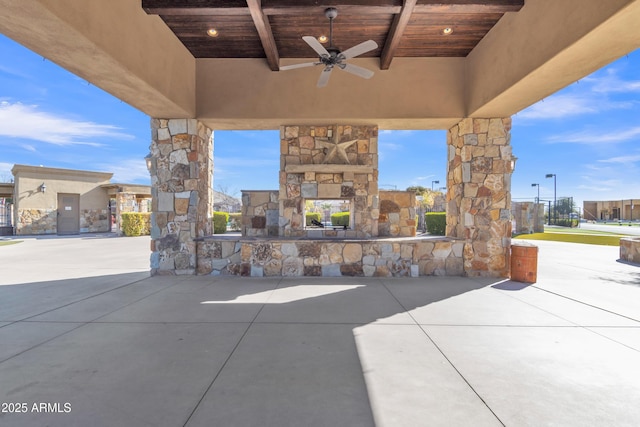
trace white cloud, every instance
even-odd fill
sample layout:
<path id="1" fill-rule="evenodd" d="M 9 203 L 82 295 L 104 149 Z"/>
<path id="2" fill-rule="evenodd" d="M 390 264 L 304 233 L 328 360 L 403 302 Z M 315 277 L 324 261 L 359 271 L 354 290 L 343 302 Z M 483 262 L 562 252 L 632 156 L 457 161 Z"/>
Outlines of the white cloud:
<path id="1" fill-rule="evenodd" d="M 634 127 L 632 128 L 616 132 L 597 133 L 590 131 L 585 131 L 577 133 L 568 134 L 568 133 L 551 137 L 547 139 L 548 142 L 557 143 L 595 144 L 613 144 L 628 141 L 640 137 L 640 127 Z"/>
<path id="2" fill-rule="evenodd" d="M 611 189 L 611 187 L 598 186 L 580 185 L 576 188 L 582 190 L 586 190 L 594 192 L 609 192 Z"/>
<path id="3" fill-rule="evenodd" d="M 604 77 L 588 77 L 582 80 L 592 85 L 592 91 L 598 93 L 617 93 L 640 92 L 640 80 L 623 80 L 618 77 L 618 70 L 614 68 L 610 68 Z"/>
<path id="4" fill-rule="evenodd" d="M 517 117 L 528 119 L 538 119 L 561 118 L 591 113 L 596 113 L 598 110 L 592 100 L 584 96 L 572 95 L 556 95 L 545 99 L 518 113 Z"/>
<path id="5" fill-rule="evenodd" d="M 631 155 L 612 157 L 613 158 L 599 160 L 599 162 L 606 163 L 627 164 L 631 164 L 636 162 L 640 162 L 640 154 L 634 154 L 636 155 Z"/>
<path id="6" fill-rule="evenodd" d="M 47 112 L 39 111 L 37 106 L 29 106 L 18 103 L 11 103 L 4 101 L 0 103 L 0 127 L 0 136 L 7 137 L 28 139 L 60 146 L 85 145 L 97 147 L 104 145 L 89 140 L 106 137 L 131 140 L 133 136 L 120 132 L 120 128 L 110 125 L 106 125 L 90 122 L 73 120 Z"/>
<path id="7" fill-rule="evenodd" d="M 23 79 L 27 79 L 31 77 L 23 73 L 19 70 L 7 67 L 7 66 L 0 64 L 0 73 L 2 73 L 16 77 L 22 78 Z"/>
<path id="8" fill-rule="evenodd" d="M 108 164 L 104 164 L 96 165 L 96 169 L 111 172 L 114 174 L 110 182 L 121 183 L 139 183 L 145 185 L 149 185 L 150 181 L 150 174 L 146 167 L 146 163 L 143 158 L 135 159 L 115 160 Z"/>
<path id="9" fill-rule="evenodd" d="M 611 110 L 632 108 L 638 103 L 633 101 L 613 101 L 606 95 L 618 93 L 640 92 L 640 80 L 630 80 L 626 81 L 619 78 L 615 69 L 609 69 L 607 74 L 602 77 L 587 77 L 581 80 L 570 89 L 578 93 L 558 93 L 547 98 L 518 113 L 517 117 L 527 119 L 557 119 L 597 113 Z"/>

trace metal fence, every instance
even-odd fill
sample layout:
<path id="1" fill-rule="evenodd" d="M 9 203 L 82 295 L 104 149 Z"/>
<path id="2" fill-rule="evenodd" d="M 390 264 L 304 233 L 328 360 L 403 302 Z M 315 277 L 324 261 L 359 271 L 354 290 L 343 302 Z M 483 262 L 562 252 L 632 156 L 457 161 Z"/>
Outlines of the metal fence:
<path id="1" fill-rule="evenodd" d="M 0 227 L 8 227 L 12 226 L 12 204 L 6 203 L 4 199 L 0 198 Z"/>

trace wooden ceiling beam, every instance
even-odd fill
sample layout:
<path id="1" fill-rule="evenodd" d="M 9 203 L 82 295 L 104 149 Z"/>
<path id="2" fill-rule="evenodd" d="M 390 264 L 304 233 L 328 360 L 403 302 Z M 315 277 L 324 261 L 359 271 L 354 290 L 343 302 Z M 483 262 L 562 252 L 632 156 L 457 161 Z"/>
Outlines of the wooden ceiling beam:
<path id="1" fill-rule="evenodd" d="M 260 38 L 269 66 L 272 71 L 279 71 L 279 56 L 276 44 L 268 18 L 263 12 L 261 6 L 261 0 L 246 0 L 251 15 Z"/>
<path id="2" fill-rule="evenodd" d="M 363 6 L 357 5 L 339 5 L 337 8 L 340 15 L 371 15 L 382 14 L 387 15 L 400 13 L 401 9 L 401 6 L 390 5 L 386 6 L 382 5 L 378 6 L 372 5 Z M 324 12 L 328 6 L 324 5 L 322 6 L 277 6 L 263 7 L 263 10 L 266 15 L 311 15 L 324 16 Z"/>
<path id="3" fill-rule="evenodd" d="M 149 8 L 145 8 L 146 13 L 152 15 L 175 16 L 199 16 L 203 15 L 214 16 L 232 16 L 249 15 L 250 13 L 248 8 L 218 8 L 214 7 L 194 8 L 170 7 L 164 8 L 151 7 Z"/>
<path id="4" fill-rule="evenodd" d="M 524 5 L 524 0 L 454 0 L 446 2 L 443 0 L 420 0 L 414 9 L 414 13 L 457 13 L 476 14 L 495 13 L 518 12 Z"/>
<path id="5" fill-rule="evenodd" d="M 399 45 L 405 30 L 408 24 L 417 0 L 405 0 L 404 4 L 400 13 L 396 15 L 393 22 L 380 58 L 380 68 L 383 70 L 388 70 L 392 60 Z"/>
<path id="6" fill-rule="evenodd" d="M 230 15 L 248 15 L 249 11 L 245 1 L 241 0 L 226 0 L 216 1 L 215 7 L 211 6 L 212 1 L 194 0 L 142 0 L 142 7 L 147 14 L 168 15 L 217 15 L 221 16 Z"/>

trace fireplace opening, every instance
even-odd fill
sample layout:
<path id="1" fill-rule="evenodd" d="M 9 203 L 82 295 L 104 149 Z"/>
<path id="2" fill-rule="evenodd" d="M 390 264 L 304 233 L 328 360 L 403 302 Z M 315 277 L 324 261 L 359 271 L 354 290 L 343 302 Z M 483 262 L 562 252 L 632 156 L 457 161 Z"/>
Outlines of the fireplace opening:
<path id="1" fill-rule="evenodd" d="M 354 219 L 351 211 L 352 203 L 350 199 L 307 199 L 305 202 L 305 230 L 348 230 L 353 229 L 353 223 Z"/>

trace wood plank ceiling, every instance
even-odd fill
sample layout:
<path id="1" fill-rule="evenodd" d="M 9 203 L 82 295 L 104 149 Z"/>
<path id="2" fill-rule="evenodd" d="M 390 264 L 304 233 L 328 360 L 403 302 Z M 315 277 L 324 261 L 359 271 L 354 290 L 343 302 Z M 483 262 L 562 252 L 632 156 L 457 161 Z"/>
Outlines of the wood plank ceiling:
<path id="1" fill-rule="evenodd" d="M 516 12 L 522 8 L 526 0 L 261 0 L 142 0 L 142 7 L 149 14 L 158 14 L 195 58 L 265 58 L 273 71 L 279 70 L 279 58 L 311 58 L 315 53 L 301 38 L 306 35 L 316 36 L 329 35 L 329 21 L 324 14 L 325 8 L 334 7 L 339 11 L 333 26 L 333 45 L 343 50 L 369 39 L 374 40 L 379 48 L 367 53 L 362 57 L 380 57 L 380 69 L 388 69 L 394 57 L 465 57 L 491 29 L 506 12 Z M 211 28 L 217 31 L 216 38 L 206 34 Z"/>

